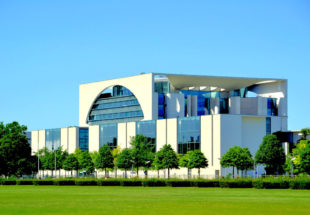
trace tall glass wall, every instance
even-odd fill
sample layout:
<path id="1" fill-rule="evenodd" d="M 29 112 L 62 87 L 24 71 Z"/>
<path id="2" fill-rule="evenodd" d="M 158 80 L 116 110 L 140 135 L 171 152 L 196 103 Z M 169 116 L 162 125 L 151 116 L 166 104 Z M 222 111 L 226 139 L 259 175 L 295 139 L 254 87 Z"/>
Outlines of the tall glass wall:
<path id="1" fill-rule="evenodd" d="M 158 119 L 164 119 L 165 117 L 165 95 L 160 93 L 159 95 L 158 93 Z"/>
<path id="2" fill-rule="evenodd" d="M 60 129 L 56 128 L 58 129 L 46 129 L 45 132 L 45 143 L 46 147 L 50 150 L 58 150 L 58 149 L 61 145 L 61 129 L 59 128 Z"/>
<path id="3" fill-rule="evenodd" d="M 200 141 L 201 143 L 200 136 L 201 128 L 200 117 L 186 117 L 184 118 L 179 118 L 178 121 L 178 153 L 182 154 L 186 154 L 188 150 L 189 151 L 200 149 Z"/>
<path id="4" fill-rule="evenodd" d="M 140 121 L 136 123 L 136 133 L 137 135 L 140 134 L 146 137 L 148 142 L 151 142 L 151 146 L 154 152 L 156 151 L 156 122 L 155 120 L 152 120 L 148 121 Z"/>
<path id="5" fill-rule="evenodd" d="M 116 148 L 117 146 L 117 123 L 113 123 L 109 124 L 103 124 L 99 126 L 99 145 L 100 147 L 106 144 L 112 149 Z"/>
<path id="6" fill-rule="evenodd" d="M 83 151 L 87 151 L 89 148 L 89 132 L 88 128 L 79 128 L 79 148 Z"/>

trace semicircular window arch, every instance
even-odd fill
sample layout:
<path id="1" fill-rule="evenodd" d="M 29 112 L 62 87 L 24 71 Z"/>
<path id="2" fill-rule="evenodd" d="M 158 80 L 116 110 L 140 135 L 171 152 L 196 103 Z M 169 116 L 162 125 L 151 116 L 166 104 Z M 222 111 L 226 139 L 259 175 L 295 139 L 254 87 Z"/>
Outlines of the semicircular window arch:
<path id="1" fill-rule="evenodd" d="M 101 93 L 97 98 L 93 104 L 90 112 L 88 116 L 88 124 L 93 125 L 108 123 L 117 123 L 124 122 L 139 121 L 144 118 L 143 114 L 142 109 L 136 97 L 130 90 L 123 86 L 116 85 L 108 88 L 101 92 Z"/>

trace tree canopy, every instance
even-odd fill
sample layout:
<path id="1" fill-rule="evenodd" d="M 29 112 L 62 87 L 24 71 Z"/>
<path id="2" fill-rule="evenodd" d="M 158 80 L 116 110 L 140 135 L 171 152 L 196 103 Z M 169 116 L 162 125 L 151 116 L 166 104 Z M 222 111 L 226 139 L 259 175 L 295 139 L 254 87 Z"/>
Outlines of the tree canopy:
<path id="1" fill-rule="evenodd" d="M 31 148 L 27 138 L 25 134 L 27 127 L 16 122 L 5 124 L 0 121 L 0 175 L 10 176 L 13 175 L 19 177 L 23 175 L 33 174 L 33 173 L 37 172 L 37 161 L 36 157 L 31 155 Z"/>
<path id="2" fill-rule="evenodd" d="M 170 169 L 178 169 L 179 167 L 178 160 L 179 162 L 178 157 L 176 153 L 172 148 L 170 144 L 169 145 L 165 145 L 156 153 L 155 160 L 154 162 L 158 169 L 168 169 L 168 178 L 170 178 Z"/>
<path id="3" fill-rule="evenodd" d="M 104 169 L 105 171 L 105 177 L 107 177 L 107 168 L 113 168 L 114 166 L 113 160 L 114 162 L 114 160 L 111 149 L 110 148 L 108 145 L 103 145 L 99 150 L 99 155 L 96 160 L 95 167 L 98 169 Z"/>
<path id="4" fill-rule="evenodd" d="M 275 135 L 268 135 L 264 136 L 263 141 L 258 150 L 256 153 L 255 158 L 256 163 L 265 165 L 265 170 L 267 175 L 283 174 L 284 170 L 285 157 L 284 150 L 282 146 L 282 145 Z"/>

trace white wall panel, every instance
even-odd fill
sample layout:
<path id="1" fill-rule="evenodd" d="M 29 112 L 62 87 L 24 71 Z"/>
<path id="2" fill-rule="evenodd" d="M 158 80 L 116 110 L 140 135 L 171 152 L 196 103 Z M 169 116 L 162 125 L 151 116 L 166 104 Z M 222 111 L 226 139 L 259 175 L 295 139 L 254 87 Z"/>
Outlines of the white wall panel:
<path id="1" fill-rule="evenodd" d="M 99 137 L 100 139 L 99 132 L 99 125 L 92 125 L 94 126 L 89 126 L 89 151 L 91 152 L 95 151 L 99 151 Z"/>
<path id="2" fill-rule="evenodd" d="M 130 143 L 132 138 L 136 136 L 136 122 L 128 122 L 127 125 L 127 148 L 130 147 Z"/>
<path id="3" fill-rule="evenodd" d="M 177 152 L 177 118 L 172 118 L 174 119 L 167 119 L 167 144 L 170 144 L 175 151 Z"/>
<path id="4" fill-rule="evenodd" d="M 158 151 L 166 144 L 167 138 L 166 131 L 167 133 L 167 127 L 166 125 L 167 121 L 166 119 L 156 120 L 156 136 L 157 134 L 156 141 L 156 151 Z"/>
<path id="5" fill-rule="evenodd" d="M 127 140 L 126 142 L 127 136 L 126 123 L 118 123 L 117 132 L 117 143 L 120 148 L 123 149 L 127 148 L 127 142 L 126 144 Z"/>

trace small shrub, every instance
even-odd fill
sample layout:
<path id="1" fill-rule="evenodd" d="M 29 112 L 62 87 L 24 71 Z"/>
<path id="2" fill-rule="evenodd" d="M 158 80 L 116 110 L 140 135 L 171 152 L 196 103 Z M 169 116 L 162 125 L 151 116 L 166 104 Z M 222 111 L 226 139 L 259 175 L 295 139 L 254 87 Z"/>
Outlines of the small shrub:
<path id="1" fill-rule="evenodd" d="M 142 181 L 140 180 L 121 180 L 120 182 L 121 186 L 142 186 Z"/>
<path id="2" fill-rule="evenodd" d="M 102 180 L 98 180 L 97 184 L 99 185 L 97 186 L 120 186 L 121 184 L 121 180 L 115 179 L 116 180 L 110 179 L 104 179 Z"/>
<path id="3" fill-rule="evenodd" d="M 166 186 L 166 184 L 165 180 L 155 179 L 150 179 L 142 181 L 142 186 L 147 187 L 157 187 Z"/>
<path id="4" fill-rule="evenodd" d="M 16 185 L 16 180 L 12 180 L 8 179 L 9 180 L 2 180 L 1 183 L 3 185 Z"/>
<path id="5" fill-rule="evenodd" d="M 92 179 L 86 180 L 88 179 L 85 179 L 81 180 L 75 180 L 75 185 L 82 186 L 94 186 L 98 185 L 97 180 Z"/>
<path id="6" fill-rule="evenodd" d="M 193 186 L 200 187 L 219 187 L 219 180 L 198 180 L 193 182 Z"/>
<path id="7" fill-rule="evenodd" d="M 17 180 L 16 183 L 18 185 L 33 185 L 33 181 L 35 181 L 30 179 L 27 179 L 23 180 Z"/>
<path id="8" fill-rule="evenodd" d="M 191 181 L 187 180 L 182 180 L 174 179 L 170 179 L 172 180 L 167 180 L 166 183 L 167 186 L 174 187 L 191 187 L 192 185 Z"/>
<path id="9" fill-rule="evenodd" d="M 232 180 L 220 180 L 219 182 L 219 186 L 223 188 L 252 188 L 252 180 L 242 179 L 236 179 Z"/>
<path id="10" fill-rule="evenodd" d="M 65 179 L 59 179 L 54 181 L 54 185 L 64 186 L 75 185 L 75 180 Z"/>
<path id="11" fill-rule="evenodd" d="M 289 186 L 292 189 L 310 189 L 310 179 L 294 179 L 290 181 Z"/>
<path id="12" fill-rule="evenodd" d="M 33 181 L 33 185 L 54 185 L 54 181 L 50 179 L 43 179 L 41 180 L 35 180 Z"/>

